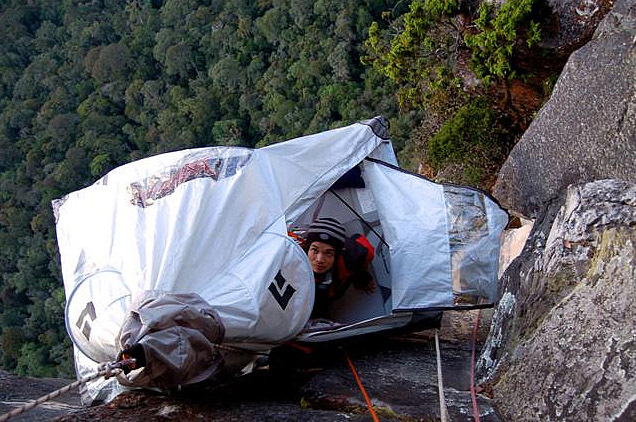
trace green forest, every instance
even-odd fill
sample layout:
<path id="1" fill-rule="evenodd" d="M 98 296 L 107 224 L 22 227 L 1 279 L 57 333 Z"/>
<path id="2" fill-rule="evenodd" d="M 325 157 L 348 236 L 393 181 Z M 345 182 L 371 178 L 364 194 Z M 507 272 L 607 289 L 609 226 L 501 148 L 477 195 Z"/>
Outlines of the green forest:
<path id="1" fill-rule="evenodd" d="M 429 177 L 451 174 L 446 180 L 488 188 L 493 175 L 528 122 L 509 106 L 505 89 L 512 78 L 535 77 L 517 65 L 517 56 L 532 49 L 541 38 L 540 14 L 533 0 L 509 0 L 500 9 L 452 0 L 399 1 L 369 0 L 85 0 L 0 0 L 0 310 L 0 367 L 25 376 L 72 376 L 71 344 L 64 327 L 64 297 L 51 201 L 90 184 L 119 165 L 154 154 L 187 148 L 220 145 L 257 147 L 345 125 L 381 114 L 389 118 L 391 136 L 404 168 L 423 171 Z M 461 74 L 468 68 L 478 83 L 468 86 Z M 542 75 L 542 81 L 549 81 L 553 75 Z"/>

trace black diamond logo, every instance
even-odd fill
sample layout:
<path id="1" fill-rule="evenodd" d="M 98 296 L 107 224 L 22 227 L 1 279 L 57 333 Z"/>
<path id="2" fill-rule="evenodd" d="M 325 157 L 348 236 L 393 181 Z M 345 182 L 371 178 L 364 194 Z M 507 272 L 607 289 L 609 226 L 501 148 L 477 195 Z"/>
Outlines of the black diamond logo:
<path id="1" fill-rule="evenodd" d="M 286 284 L 286 280 L 279 271 L 275 277 L 275 281 L 270 284 L 268 288 L 274 298 L 280 306 L 282 310 L 285 310 L 289 302 L 296 291 L 290 284 Z"/>
<path id="2" fill-rule="evenodd" d="M 90 322 L 94 321 L 96 318 L 96 312 L 94 306 L 92 302 L 88 302 L 86 306 L 82 311 L 76 323 L 77 327 L 82 329 L 82 333 L 87 340 L 90 340 L 90 336 L 91 330 Z M 90 319 L 90 321 L 87 320 Z"/>

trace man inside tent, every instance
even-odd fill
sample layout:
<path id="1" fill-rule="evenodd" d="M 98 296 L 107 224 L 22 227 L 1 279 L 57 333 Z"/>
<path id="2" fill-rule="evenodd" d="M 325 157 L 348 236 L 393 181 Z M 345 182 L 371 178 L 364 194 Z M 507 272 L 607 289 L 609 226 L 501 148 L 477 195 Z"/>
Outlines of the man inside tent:
<path id="1" fill-rule="evenodd" d="M 309 227 L 305 241 L 306 250 L 314 275 L 316 285 L 314 306 L 311 317 L 329 319 L 328 305 L 334 300 L 342 296 L 350 285 L 371 294 L 375 289 L 375 282 L 367 270 L 374 255 L 374 249 L 364 236 L 357 234 L 347 239 L 345 229 L 337 219 L 329 217 L 319 217 Z"/>

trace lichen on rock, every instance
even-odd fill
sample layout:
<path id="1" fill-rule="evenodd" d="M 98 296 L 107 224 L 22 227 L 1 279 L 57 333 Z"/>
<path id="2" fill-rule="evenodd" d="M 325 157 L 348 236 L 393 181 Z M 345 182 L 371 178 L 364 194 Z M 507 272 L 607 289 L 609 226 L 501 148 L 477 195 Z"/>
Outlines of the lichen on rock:
<path id="1" fill-rule="evenodd" d="M 636 411 L 636 309 L 633 305 L 636 295 L 636 185 L 619 180 L 603 180 L 569 188 L 562 204 L 531 236 L 530 245 L 504 275 L 507 284 L 493 321 L 490 334 L 480 360 L 482 377 L 494 383 L 495 398 L 499 411 L 506 420 L 614 420 L 627 411 L 630 415 Z M 533 244 L 533 239 L 547 239 Z M 498 313 L 509 318 L 497 318 Z"/>
<path id="2" fill-rule="evenodd" d="M 627 404 L 636 400 L 636 333 L 633 323 L 636 319 L 636 310 L 632 305 L 636 295 L 634 287 L 636 272 L 634 268 L 636 235 L 633 230 L 612 228 L 604 232 L 598 253 L 604 256 L 591 266 L 587 277 L 580 280 L 578 286 L 549 313 L 535 332 L 519 346 L 521 351 L 503 379 L 496 384 L 497 396 L 506 399 L 497 402 L 500 412 L 510 420 L 529 420 L 535 417 L 539 420 L 615 420 L 622 412 Z"/>

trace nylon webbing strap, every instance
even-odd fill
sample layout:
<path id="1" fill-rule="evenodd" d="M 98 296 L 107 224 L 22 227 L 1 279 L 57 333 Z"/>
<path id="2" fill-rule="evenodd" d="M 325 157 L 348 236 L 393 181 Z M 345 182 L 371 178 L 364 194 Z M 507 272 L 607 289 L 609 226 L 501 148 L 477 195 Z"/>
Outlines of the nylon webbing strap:
<path id="1" fill-rule="evenodd" d="M 436 356 L 437 358 L 437 370 L 438 386 L 440 406 L 440 417 L 442 422 L 448 422 L 448 413 L 445 399 L 443 383 L 441 361 L 441 357 L 439 344 L 438 331 L 436 328 L 435 333 Z"/>
<path id="2" fill-rule="evenodd" d="M 474 422 L 480 422 L 480 418 L 479 409 L 477 401 L 475 383 L 475 364 L 476 344 L 479 326 L 480 314 L 480 310 L 478 310 L 476 315 L 474 327 L 472 340 L 471 363 L 470 386 L 471 397 L 473 408 L 473 414 Z"/>

